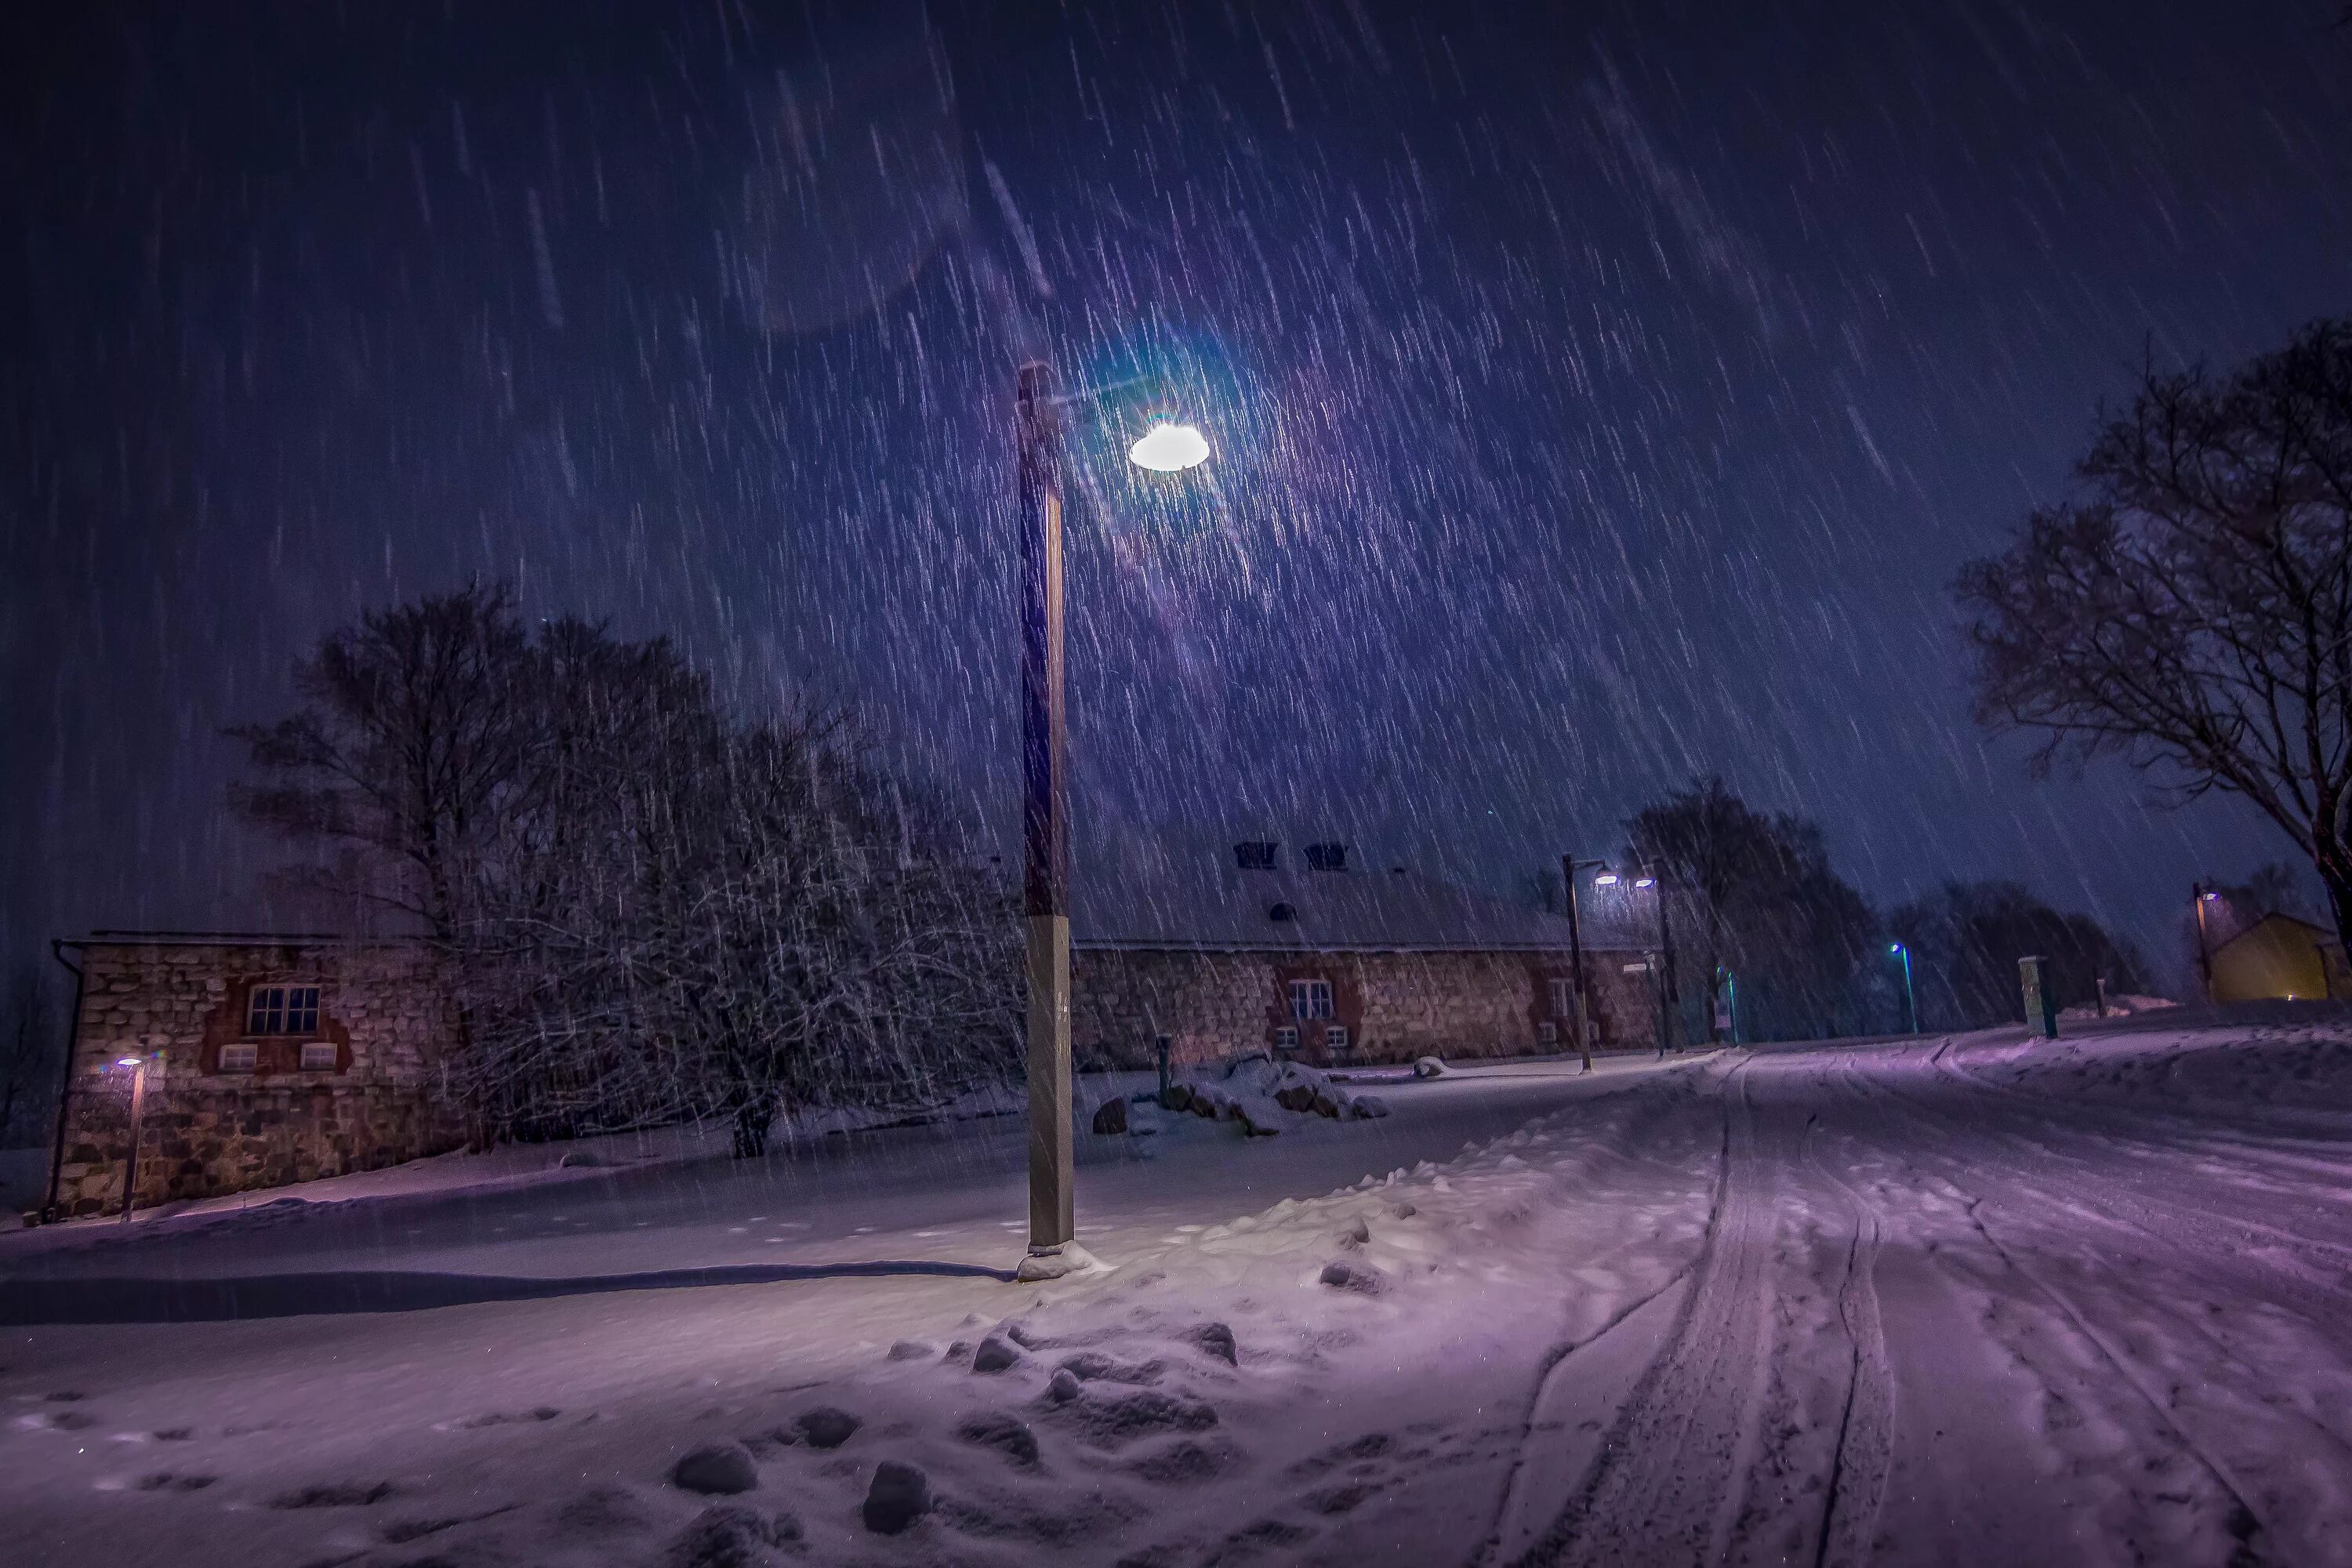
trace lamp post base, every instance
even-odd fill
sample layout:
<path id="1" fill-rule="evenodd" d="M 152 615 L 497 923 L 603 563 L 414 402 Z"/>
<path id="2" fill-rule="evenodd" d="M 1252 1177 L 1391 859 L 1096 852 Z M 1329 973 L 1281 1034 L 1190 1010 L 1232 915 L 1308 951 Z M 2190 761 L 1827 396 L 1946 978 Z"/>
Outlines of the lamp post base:
<path id="1" fill-rule="evenodd" d="M 1111 1268 L 1072 1240 L 1055 1247 L 1030 1249 L 1013 1272 L 1016 1282 L 1030 1283 L 1042 1282 L 1080 1274 L 1108 1273 Z"/>

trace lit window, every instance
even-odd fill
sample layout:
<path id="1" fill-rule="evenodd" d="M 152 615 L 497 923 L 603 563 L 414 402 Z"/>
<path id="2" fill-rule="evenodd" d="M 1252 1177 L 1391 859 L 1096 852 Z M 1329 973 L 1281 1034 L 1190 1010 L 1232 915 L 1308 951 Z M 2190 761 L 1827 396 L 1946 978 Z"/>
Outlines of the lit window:
<path id="1" fill-rule="evenodd" d="M 251 1043 L 223 1045 L 219 1049 L 217 1060 L 218 1070 L 225 1073 L 246 1073 L 255 1071 L 257 1061 L 257 1046 Z"/>
<path id="2" fill-rule="evenodd" d="M 1277 1027 L 1275 1031 L 1275 1044 L 1277 1049 L 1295 1050 L 1298 1047 L 1298 1030 L 1294 1026 L 1285 1026 Z"/>
<path id="3" fill-rule="evenodd" d="M 313 1041 L 304 1043 L 301 1047 L 299 1061 L 300 1069 L 306 1071 L 334 1071 L 340 1063 L 338 1047 L 332 1041 Z"/>
<path id="4" fill-rule="evenodd" d="M 1348 1049 L 1349 1042 L 1349 1031 L 1345 1026 L 1332 1025 L 1325 1029 L 1325 1042 L 1327 1048 L 1334 1052 L 1343 1052 Z"/>
<path id="5" fill-rule="evenodd" d="M 1292 1015 L 1295 1019 L 1307 1021 L 1331 1019 L 1334 1016 L 1333 990 L 1329 982 L 1322 980 L 1293 980 L 1288 986 Z"/>
<path id="6" fill-rule="evenodd" d="M 315 985 L 269 985 L 254 987 L 250 994 L 247 1033 L 252 1035 L 308 1035 L 318 1031 L 320 988 Z"/>

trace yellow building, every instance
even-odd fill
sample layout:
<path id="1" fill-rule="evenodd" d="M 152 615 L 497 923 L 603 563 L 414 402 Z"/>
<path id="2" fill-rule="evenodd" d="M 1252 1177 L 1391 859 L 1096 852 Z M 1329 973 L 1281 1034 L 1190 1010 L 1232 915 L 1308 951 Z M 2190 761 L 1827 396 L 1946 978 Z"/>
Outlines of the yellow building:
<path id="1" fill-rule="evenodd" d="M 2212 999 L 2221 1003 L 2281 998 L 2305 1000 L 2352 996 L 2352 975 L 2347 975 L 2342 945 L 2333 934 L 2315 925 L 2287 915 L 2271 913 L 2214 950 L 2210 963 Z"/>

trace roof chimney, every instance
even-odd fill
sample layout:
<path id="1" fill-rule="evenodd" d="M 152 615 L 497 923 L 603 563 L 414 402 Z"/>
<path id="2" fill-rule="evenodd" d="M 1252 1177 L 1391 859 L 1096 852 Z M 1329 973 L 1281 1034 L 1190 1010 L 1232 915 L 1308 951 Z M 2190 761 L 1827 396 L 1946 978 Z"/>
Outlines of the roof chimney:
<path id="1" fill-rule="evenodd" d="M 1273 870 L 1276 868 L 1277 841 L 1258 840 L 1236 842 L 1234 847 L 1236 867 L 1244 870 Z"/>
<path id="2" fill-rule="evenodd" d="M 1309 869 L 1318 871 L 1346 871 L 1347 847 L 1343 843 L 1327 841 L 1309 844 L 1304 849 Z"/>

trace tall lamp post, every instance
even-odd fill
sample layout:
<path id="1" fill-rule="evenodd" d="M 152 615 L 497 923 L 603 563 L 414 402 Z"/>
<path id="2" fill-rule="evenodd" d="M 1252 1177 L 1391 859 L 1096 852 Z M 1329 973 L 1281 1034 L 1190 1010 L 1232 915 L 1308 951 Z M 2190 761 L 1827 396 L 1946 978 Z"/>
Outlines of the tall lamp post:
<path id="1" fill-rule="evenodd" d="M 1655 868 L 1645 860 L 1643 875 L 1633 880 L 1636 888 L 1652 889 L 1655 902 L 1663 973 L 1660 984 L 1661 1017 L 1659 1056 L 1662 1059 L 1670 1045 L 1679 1052 L 1679 995 L 1675 982 L 1674 952 L 1664 882 L 1655 875 Z"/>
<path id="2" fill-rule="evenodd" d="M 1906 1013 L 1908 1033 L 1915 1036 L 1919 1033 L 1913 979 L 1913 965 L 1911 952 L 1906 944 L 1897 942 L 1890 944 L 1888 952 L 1891 955 L 1899 954 L 1901 958 L 1905 988 Z"/>
<path id="3" fill-rule="evenodd" d="M 1602 859 L 1577 860 L 1572 852 L 1562 856 L 1563 879 L 1571 951 L 1573 1028 L 1583 1072 L 1592 1071 L 1589 1023 L 1589 1004 L 1585 966 L 1581 943 L 1577 880 L 1580 870 L 1606 867 Z"/>
<path id="4" fill-rule="evenodd" d="M 2192 884 L 2192 902 L 2196 921 L 2200 973 L 2207 1000 L 2210 1005 L 2214 1002 L 2211 955 L 2208 926 L 2207 906 L 2220 898 L 2219 891 L 2200 882 Z"/>
<path id="5" fill-rule="evenodd" d="M 1021 533 L 1024 828 L 1024 906 L 1026 931 L 1026 1071 L 1029 1109 L 1030 1240 L 1015 1278 L 1024 1281 L 1046 1280 L 1097 1267 L 1097 1261 L 1075 1242 L 1070 1004 L 1068 781 L 1065 679 L 1062 459 L 1057 409 L 1100 394 L 1058 396 L 1049 365 L 1030 361 L 1016 374 L 1017 483 Z M 1208 456 L 1206 442 L 1192 426 L 1161 423 L 1129 447 L 1129 460 L 1154 472 L 1172 472 L 1196 466 Z"/>

